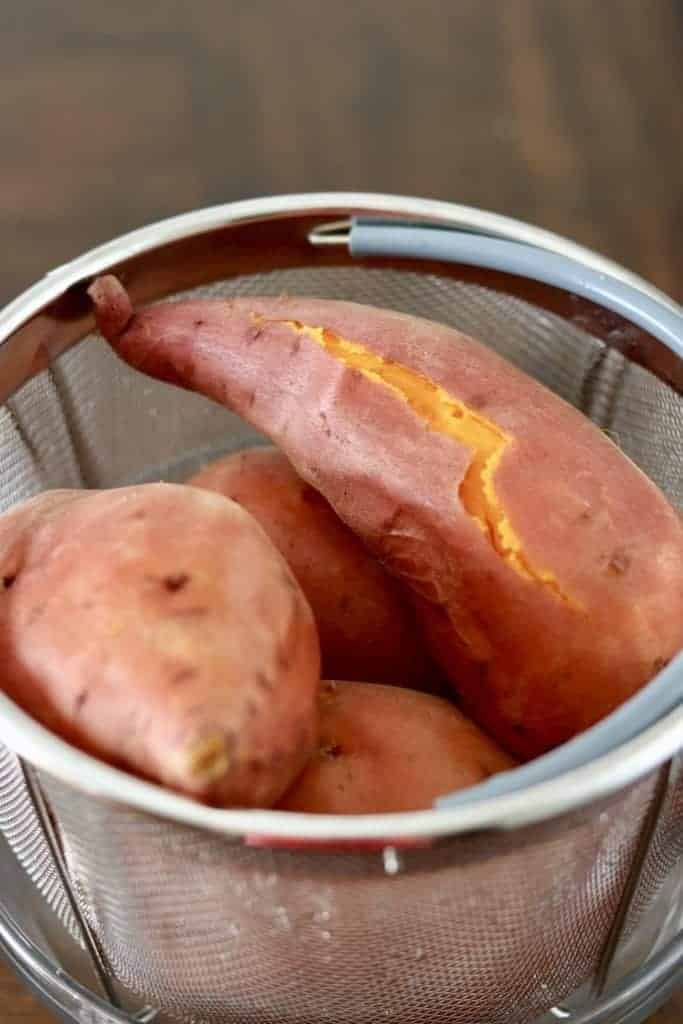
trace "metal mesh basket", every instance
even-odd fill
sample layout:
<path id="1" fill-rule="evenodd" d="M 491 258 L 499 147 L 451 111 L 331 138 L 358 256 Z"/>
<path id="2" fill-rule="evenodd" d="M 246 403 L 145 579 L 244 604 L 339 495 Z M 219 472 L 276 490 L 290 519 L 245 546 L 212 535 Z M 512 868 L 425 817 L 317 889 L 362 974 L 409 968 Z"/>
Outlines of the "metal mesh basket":
<path id="1" fill-rule="evenodd" d="M 93 959 L 89 983 L 128 1015 L 186 1024 L 394 1022 L 405 1024 L 511 1024 L 585 1018 L 613 986 L 680 934 L 683 920 L 683 772 L 681 719 L 662 727 L 659 754 L 612 753 L 612 774 L 562 776 L 550 790 L 529 789 L 504 802 L 394 818 L 345 836 L 299 818 L 279 840 L 277 814 L 207 811 L 101 766 L 49 739 L 4 702 L 0 714 L 0 830 L 52 918 L 39 943 L 57 960 L 68 939 Z M 553 250 L 558 240 L 507 221 L 452 207 L 371 197 L 311 197 L 206 211 L 127 238 L 65 269 L 7 311 L 0 360 L 5 402 L 0 408 L 0 509 L 48 487 L 110 487 L 142 479 L 182 479 L 207 458 L 258 439 L 248 427 L 217 405 L 135 374 L 93 336 L 84 291 L 92 274 L 106 266 L 121 272 L 137 298 L 187 294 L 254 295 L 287 293 L 354 300 L 429 317 L 472 333 L 587 413 L 653 478 L 675 504 L 683 505 L 683 404 L 679 363 L 639 327 L 571 294 L 498 271 L 436 261 L 352 257 L 335 232 L 315 230 L 323 217 L 372 210 L 478 228 Z M 602 271 L 599 259 L 566 245 L 566 253 Z M 14 912 L 15 924 L 29 931 L 30 903 Z"/>

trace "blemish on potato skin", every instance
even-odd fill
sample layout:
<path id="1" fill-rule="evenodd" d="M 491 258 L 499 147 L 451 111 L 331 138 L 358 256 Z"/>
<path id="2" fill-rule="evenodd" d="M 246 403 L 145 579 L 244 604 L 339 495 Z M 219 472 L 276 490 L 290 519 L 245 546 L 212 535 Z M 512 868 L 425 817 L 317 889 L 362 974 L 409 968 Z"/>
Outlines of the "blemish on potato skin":
<path id="1" fill-rule="evenodd" d="M 277 665 L 283 672 L 286 672 L 290 669 L 291 661 L 288 651 L 281 647 L 277 649 L 276 657 Z"/>
<path id="2" fill-rule="evenodd" d="M 41 602 L 32 608 L 27 617 L 26 622 L 27 625 L 33 625 L 44 613 L 46 609 L 46 602 Z"/>
<path id="3" fill-rule="evenodd" d="M 178 685 L 189 681 L 197 676 L 197 669 L 190 666 L 185 666 L 175 671 L 171 678 L 171 683 Z"/>
<path id="4" fill-rule="evenodd" d="M 82 689 L 78 694 L 75 701 L 75 714 L 80 713 L 87 701 L 90 695 L 88 689 Z"/>
<path id="5" fill-rule="evenodd" d="M 226 737 L 216 735 L 197 742 L 186 751 L 187 765 L 191 775 L 206 782 L 217 781 L 226 775 L 230 767 L 231 759 L 229 750 L 230 744 Z"/>
<path id="6" fill-rule="evenodd" d="M 665 669 L 671 660 L 660 656 L 655 659 L 653 665 L 653 670 L 654 674 L 657 674 Z"/>
<path id="7" fill-rule="evenodd" d="M 343 750 L 340 744 L 336 743 L 325 743 L 321 745 L 320 744 L 318 752 L 321 759 L 326 760 L 334 760 L 338 758 L 343 754 Z"/>
<path id="8" fill-rule="evenodd" d="M 172 614 L 174 618 L 200 618 L 208 614 L 209 610 L 207 606 L 193 606 L 189 607 L 175 609 Z"/>
<path id="9" fill-rule="evenodd" d="M 623 549 L 617 549 L 612 554 L 609 559 L 607 566 L 607 571 L 613 575 L 620 576 L 626 573 L 629 568 L 631 563 L 631 559 Z"/>
<path id="10" fill-rule="evenodd" d="M 4 590 L 9 590 L 13 586 L 16 581 L 17 577 L 17 573 L 10 573 L 2 577 L 2 585 Z"/>
<path id="11" fill-rule="evenodd" d="M 259 671 L 255 673 L 255 680 L 260 689 L 264 690 L 267 692 L 272 692 L 274 688 L 273 681 L 264 673 Z"/>
<path id="12" fill-rule="evenodd" d="M 185 572 L 178 572 L 178 573 L 167 575 L 163 580 L 163 585 L 168 592 L 177 592 L 185 587 L 190 580 L 190 576 Z"/>
<path id="13" fill-rule="evenodd" d="M 330 438 L 332 435 L 332 431 L 329 425 L 328 418 L 325 411 L 321 410 L 319 414 L 321 421 L 324 425 L 324 433 L 326 437 Z"/>

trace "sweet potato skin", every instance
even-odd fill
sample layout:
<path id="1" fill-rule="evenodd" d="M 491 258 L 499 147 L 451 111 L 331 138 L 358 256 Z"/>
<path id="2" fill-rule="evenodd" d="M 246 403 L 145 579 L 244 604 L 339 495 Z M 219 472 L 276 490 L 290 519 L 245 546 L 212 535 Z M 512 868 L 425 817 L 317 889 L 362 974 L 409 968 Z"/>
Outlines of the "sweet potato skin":
<path id="1" fill-rule="evenodd" d="M 30 714 L 77 746 L 109 762 L 201 800 L 218 805 L 268 806 L 277 800 L 305 762 L 315 741 L 319 653 L 313 617 L 296 581 L 257 523 L 243 509 L 221 496 L 177 485 L 154 484 L 102 492 L 46 492 L 0 517 L 0 655 L 3 689 Z"/>
<path id="2" fill-rule="evenodd" d="M 319 747 L 300 776 L 278 805 L 280 809 L 312 813 L 363 814 L 429 809 L 437 797 L 471 786 L 498 772 L 514 768 L 514 761 L 449 702 L 439 697 L 397 687 L 364 683 L 324 681 L 322 685 L 319 706 L 320 736 Z"/>
<path id="3" fill-rule="evenodd" d="M 457 689 L 466 711 L 509 750 L 524 758 L 540 754 L 588 727 L 628 698 L 683 646 L 683 526 L 680 517 L 656 488 L 587 418 L 479 343 L 443 325 L 350 303 L 292 298 L 163 303 L 138 312 L 109 340 L 121 357 L 143 372 L 200 392 L 228 406 L 266 434 L 287 454 L 297 472 L 320 492 L 375 556 L 411 588 L 433 651 Z M 421 394 L 424 406 L 440 389 L 491 423 L 509 439 L 495 472 L 495 491 L 529 562 L 557 580 L 563 596 L 514 569 L 463 503 L 463 487 L 473 459 L 471 447 L 431 425 L 418 403 L 410 404 L 377 379 L 339 358 L 306 328 L 324 328 L 327 337 L 349 339 L 390 369 L 407 368 L 427 382 Z M 120 285 L 108 279 L 100 282 L 95 311 L 102 322 Z"/>
<path id="4" fill-rule="evenodd" d="M 402 685 L 418 689 L 432 685 L 436 669 L 428 657 L 419 636 L 412 608 L 405 602 L 397 584 L 369 554 L 355 535 L 340 521 L 324 498 L 297 475 L 286 457 L 273 447 L 258 447 L 236 452 L 209 464 L 186 482 L 191 485 L 218 492 L 237 502 L 255 517 L 289 565 L 314 613 L 320 639 L 323 677 L 393 684 L 400 677 Z"/>

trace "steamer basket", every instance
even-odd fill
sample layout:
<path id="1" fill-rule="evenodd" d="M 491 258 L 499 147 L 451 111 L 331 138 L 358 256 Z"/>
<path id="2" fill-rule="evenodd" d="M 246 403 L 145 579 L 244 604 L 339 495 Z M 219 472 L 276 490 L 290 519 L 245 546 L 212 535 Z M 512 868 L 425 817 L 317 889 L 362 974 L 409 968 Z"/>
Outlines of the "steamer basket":
<path id="1" fill-rule="evenodd" d="M 680 658 L 636 699 L 581 740 L 518 774 L 421 813 L 344 818 L 208 809 L 91 760 L 36 725 L 6 698 L 0 698 L 0 877 L 4 878 L 0 936 L 15 965 L 67 1019 L 102 1024 L 121 1022 L 367 1024 L 385 1019 L 408 1024 L 523 1024 L 568 1020 L 582 1024 L 634 1024 L 672 989 L 683 961 L 683 665 Z M 183 478 L 213 455 L 260 440 L 242 421 L 205 400 L 143 377 L 117 361 L 93 330 L 86 289 L 95 274 L 109 269 L 122 276 L 137 302 L 187 294 L 252 295 L 287 293 L 349 299 L 426 316 L 475 335 L 587 413 L 654 479 L 676 505 L 683 506 L 683 322 L 679 307 L 633 275 L 578 246 L 514 221 L 450 204 L 383 196 L 331 194 L 249 201 L 185 215 L 119 239 L 52 273 L 0 315 L 0 509 L 49 487 L 109 487 L 140 480 Z"/>

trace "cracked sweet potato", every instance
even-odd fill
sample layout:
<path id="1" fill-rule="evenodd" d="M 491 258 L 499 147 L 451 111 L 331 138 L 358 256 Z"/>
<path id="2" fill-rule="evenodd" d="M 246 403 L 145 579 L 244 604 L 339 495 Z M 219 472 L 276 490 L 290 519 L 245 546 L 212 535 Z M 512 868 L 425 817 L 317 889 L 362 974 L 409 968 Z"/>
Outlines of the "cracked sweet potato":
<path id="1" fill-rule="evenodd" d="M 234 410 L 275 441 L 301 476 L 320 492 L 375 556 L 410 588 L 433 652 L 453 681 L 466 711 L 511 752 L 530 758 L 564 741 L 604 716 L 636 691 L 683 646 L 683 521 L 657 489 L 590 420 L 481 344 L 444 325 L 351 303 L 291 298 L 252 298 L 161 303 L 135 313 L 120 282 L 107 276 L 90 288 L 100 328 L 123 359 L 150 375 L 202 393 Z"/>
<path id="2" fill-rule="evenodd" d="M 290 566 L 312 608 L 318 629 L 322 656 L 322 673 L 324 677 L 385 683 L 401 678 L 402 685 L 418 689 L 432 685 L 436 671 L 419 637 L 413 611 L 403 597 L 395 581 L 379 566 L 352 532 L 340 521 L 324 498 L 297 475 L 284 455 L 276 449 L 260 447 L 231 454 L 210 464 L 188 481 L 191 485 L 215 491 L 233 499 L 254 516 Z"/>
<path id="3" fill-rule="evenodd" d="M 315 813 L 356 814 L 395 812 L 430 808 L 437 797 L 471 786 L 498 772 L 513 768 L 515 762 L 447 700 L 408 689 L 367 683 L 326 681 L 322 683 L 319 704 L 319 746 L 301 775 L 277 806 L 281 809 Z"/>
<path id="4" fill-rule="evenodd" d="M 319 660 L 317 634 L 310 609 L 287 565 L 250 515 L 225 497 L 178 485 L 154 484 L 102 492 L 70 491 L 47 492 L 0 516 L 0 684 L 7 694 L 42 723 L 81 748 L 112 763 L 211 804 L 269 806 L 279 798 L 304 765 L 315 742 Z"/>

